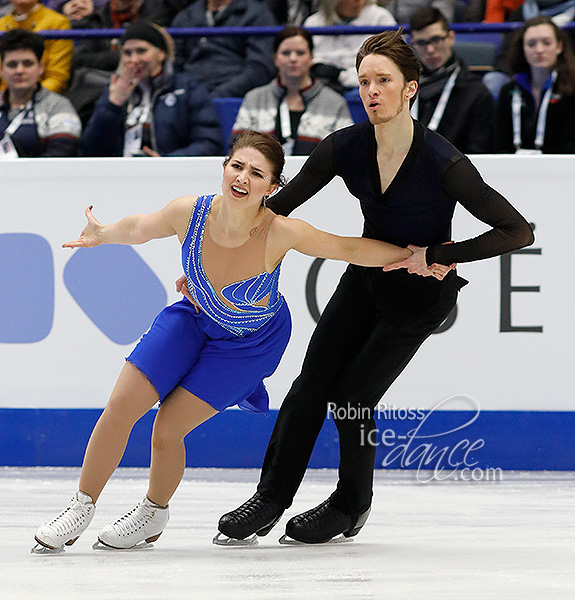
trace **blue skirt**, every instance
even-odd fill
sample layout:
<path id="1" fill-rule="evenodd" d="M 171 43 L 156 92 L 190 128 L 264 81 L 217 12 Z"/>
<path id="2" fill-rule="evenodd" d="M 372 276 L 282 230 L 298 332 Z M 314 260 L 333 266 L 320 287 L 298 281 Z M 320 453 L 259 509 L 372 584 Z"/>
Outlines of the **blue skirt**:
<path id="1" fill-rule="evenodd" d="M 127 359 L 144 374 L 157 391 L 161 401 L 174 389 L 179 386 L 187 390 L 220 412 L 233 405 L 252 412 L 265 412 L 269 410 L 269 398 L 263 382 L 264 378 L 271 376 L 278 366 L 289 340 L 291 332 L 291 317 L 285 300 L 279 310 L 266 324 L 256 331 L 243 337 L 236 336 L 219 325 L 202 312 L 197 313 L 194 307 L 186 298 L 162 310 L 156 318 L 150 329 L 141 339 Z"/>

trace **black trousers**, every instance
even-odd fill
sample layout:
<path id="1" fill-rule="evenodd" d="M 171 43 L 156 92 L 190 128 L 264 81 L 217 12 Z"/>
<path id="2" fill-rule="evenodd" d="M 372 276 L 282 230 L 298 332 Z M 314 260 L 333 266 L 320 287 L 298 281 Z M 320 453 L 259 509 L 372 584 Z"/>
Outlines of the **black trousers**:
<path id="1" fill-rule="evenodd" d="M 258 491 L 286 508 L 290 506 L 305 473 L 311 454 L 327 413 L 328 405 L 337 407 L 336 415 L 350 415 L 335 420 L 338 429 L 340 449 L 339 481 L 332 497 L 332 504 L 347 514 L 355 515 L 364 512 L 371 504 L 376 447 L 363 442 L 375 427 L 374 409 L 384 394 L 406 366 L 424 341 L 441 325 L 456 304 L 458 291 L 466 282 L 452 272 L 441 282 L 427 278 L 421 284 L 405 271 L 383 274 L 381 270 L 349 266 L 322 315 L 309 344 L 300 375 L 294 382 L 282 405 L 265 456 Z M 407 281 L 417 284 L 411 289 L 398 287 L 393 283 Z M 359 418 L 351 408 L 359 409 Z"/>

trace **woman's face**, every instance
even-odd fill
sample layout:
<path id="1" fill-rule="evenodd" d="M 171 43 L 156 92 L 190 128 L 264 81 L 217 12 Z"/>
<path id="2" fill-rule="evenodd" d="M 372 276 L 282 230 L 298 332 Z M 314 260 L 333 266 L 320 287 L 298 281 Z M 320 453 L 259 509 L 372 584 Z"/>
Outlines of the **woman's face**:
<path id="1" fill-rule="evenodd" d="M 336 7 L 336 12 L 338 16 L 342 19 L 355 19 L 359 16 L 365 5 L 365 0 L 340 0 Z"/>
<path id="2" fill-rule="evenodd" d="M 166 53 L 150 43 L 143 40 L 133 39 L 129 39 L 122 45 L 122 63 L 126 66 L 130 66 L 134 72 L 134 76 L 139 78 L 146 77 L 154 77 L 158 75 L 162 72 L 163 63 L 166 57 Z"/>
<path id="3" fill-rule="evenodd" d="M 261 203 L 262 198 L 272 193 L 278 186 L 272 182 L 272 168 L 269 162 L 262 153 L 254 148 L 248 147 L 236 150 L 230 158 L 224 169 L 222 184 L 222 191 L 224 196 L 231 197 L 237 200 L 242 200 L 248 205 Z"/>
<path id="4" fill-rule="evenodd" d="M 275 65 L 279 72 L 280 80 L 284 81 L 287 79 L 301 79 L 309 77 L 310 71 L 313 61 L 313 56 L 309 48 L 307 41 L 301 36 L 294 36 L 284 40 L 279 46 L 275 56 Z"/>
<path id="5" fill-rule="evenodd" d="M 547 24 L 541 24 L 528 28 L 524 34 L 523 43 L 524 54 L 527 62 L 531 68 L 541 68 L 552 69 L 556 64 L 558 55 L 560 55 L 563 50 L 562 42 L 558 41 L 555 35 L 553 28 Z"/>

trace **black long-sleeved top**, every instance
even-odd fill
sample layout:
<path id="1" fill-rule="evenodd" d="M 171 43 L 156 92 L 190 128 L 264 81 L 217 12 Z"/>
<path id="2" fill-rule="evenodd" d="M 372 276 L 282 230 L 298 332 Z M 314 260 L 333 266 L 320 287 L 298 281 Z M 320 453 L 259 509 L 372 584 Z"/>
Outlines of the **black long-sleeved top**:
<path id="1" fill-rule="evenodd" d="M 441 135 L 447 139 L 464 154 L 480 154 L 493 152 L 495 131 L 495 105 L 492 95 L 476 76 L 469 71 L 463 62 L 454 57 L 447 63 L 454 67 L 459 64 L 460 70 L 442 118 L 436 130 Z M 442 68 L 432 73 L 424 70 L 420 83 L 418 94 L 419 111 L 418 118 L 424 125 L 429 125 L 447 81 L 453 70 Z"/>
<path id="2" fill-rule="evenodd" d="M 269 200 L 269 207 L 278 214 L 287 215 L 325 186 L 337 175 L 342 177 L 349 191 L 358 198 L 365 219 L 363 236 L 403 246 L 410 244 L 427 247 L 426 259 L 428 264 L 437 263 L 446 265 L 474 261 L 499 255 L 533 243 L 534 239 L 531 227 L 521 215 L 503 196 L 487 185 L 469 159 L 442 137 L 414 120 L 414 134 L 411 147 L 402 165 L 386 191 L 382 194 L 376 155 L 377 150 L 374 127 L 367 121 L 335 132 L 323 140 L 310 156 L 296 177 L 283 189 Z M 492 228 L 472 239 L 447 245 L 441 245 L 451 239 L 451 225 L 454 211 L 457 201 L 474 216 Z"/>

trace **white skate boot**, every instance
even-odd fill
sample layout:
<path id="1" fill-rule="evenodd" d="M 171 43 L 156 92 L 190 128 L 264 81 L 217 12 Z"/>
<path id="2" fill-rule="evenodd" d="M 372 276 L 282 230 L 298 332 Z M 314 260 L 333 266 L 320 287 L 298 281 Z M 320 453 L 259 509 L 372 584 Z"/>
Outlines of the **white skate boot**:
<path id="1" fill-rule="evenodd" d="M 102 529 L 98 535 L 98 543 L 94 544 L 94 549 L 101 549 L 100 543 L 105 547 L 117 549 L 143 548 L 148 547 L 150 543 L 157 540 L 163 531 L 169 519 L 169 511 L 168 506 L 162 507 L 151 502 L 146 496 L 138 505 L 120 518 Z"/>
<path id="2" fill-rule="evenodd" d="M 32 549 L 32 553 L 55 553 L 63 551 L 65 545 L 72 545 L 87 528 L 92 520 L 95 513 L 95 505 L 90 496 L 82 492 L 78 491 L 73 497 L 65 509 L 56 517 L 40 526 L 36 532 L 35 537 L 38 545 Z"/>

